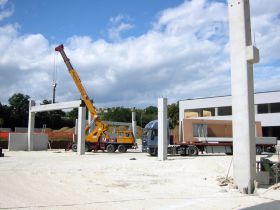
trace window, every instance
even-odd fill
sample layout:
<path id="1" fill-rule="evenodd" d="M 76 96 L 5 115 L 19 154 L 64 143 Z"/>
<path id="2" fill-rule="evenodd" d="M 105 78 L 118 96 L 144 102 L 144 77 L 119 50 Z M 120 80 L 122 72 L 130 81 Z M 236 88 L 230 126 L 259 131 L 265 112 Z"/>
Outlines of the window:
<path id="1" fill-rule="evenodd" d="M 232 107 L 230 106 L 226 106 L 228 107 L 218 107 L 218 116 L 227 116 L 232 115 Z"/>
<path id="2" fill-rule="evenodd" d="M 258 104 L 257 106 L 257 110 L 258 112 L 256 113 L 260 114 L 269 113 L 269 108 L 268 104 Z"/>
<path id="3" fill-rule="evenodd" d="M 270 104 L 271 108 L 270 106 L 271 110 L 271 113 L 280 113 L 280 103 L 274 103 Z"/>

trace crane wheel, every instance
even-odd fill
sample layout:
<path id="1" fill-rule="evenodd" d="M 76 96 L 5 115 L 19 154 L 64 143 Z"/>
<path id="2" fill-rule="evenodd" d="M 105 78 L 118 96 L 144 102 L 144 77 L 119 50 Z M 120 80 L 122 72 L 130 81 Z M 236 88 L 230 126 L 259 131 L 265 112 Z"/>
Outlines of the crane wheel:
<path id="1" fill-rule="evenodd" d="M 90 152 L 91 150 L 90 149 L 90 145 L 87 143 L 85 143 L 85 152 Z"/>
<path id="2" fill-rule="evenodd" d="M 77 152 L 77 145 L 78 144 L 74 143 L 72 145 L 72 150 L 73 152 Z"/>
<path id="3" fill-rule="evenodd" d="M 187 154 L 191 156 L 197 156 L 199 151 L 197 147 L 195 146 L 189 146 L 187 149 Z"/>
<path id="4" fill-rule="evenodd" d="M 106 149 L 108 153 L 114 153 L 116 149 L 114 145 L 110 144 L 108 145 L 107 145 Z"/>
<path id="5" fill-rule="evenodd" d="M 125 145 L 120 144 L 118 147 L 118 151 L 121 153 L 125 153 L 127 151 L 127 147 L 126 149 Z"/>

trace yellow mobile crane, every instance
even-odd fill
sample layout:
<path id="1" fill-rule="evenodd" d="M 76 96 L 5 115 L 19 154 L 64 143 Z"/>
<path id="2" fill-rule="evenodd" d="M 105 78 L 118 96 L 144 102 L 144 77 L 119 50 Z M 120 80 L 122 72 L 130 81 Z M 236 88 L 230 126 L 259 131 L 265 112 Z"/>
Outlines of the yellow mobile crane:
<path id="1" fill-rule="evenodd" d="M 86 135 L 85 139 L 86 141 L 86 151 L 108 150 L 106 152 L 114 152 L 118 149 L 119 152 L 126 152 L 128 148 L 131 148 L 135 146 L 135 139 L 133 135 L 132 131 L 125 131 L 117 132 L 116 137 L 112 137 L 107 133 L 108 129 L 108 125 L 103 123 L 97 113 L 96 109 L 89 98 L 87 93 L 76 71 L 70 62 L 70 59 L 66 55 L 64 50 L 64 46 L 61 44 L 54 49 L 60 53 L 74 82 L 81 95 L 82 98 L 91 115 L 91 119 L 92 118 L 95 125 L 94 129 Z M 72 150 L 76 150 L 77 146 L 76 144 L 72 144 Z M 90 125 L 87 125 L 85 132 L 89 132 Z"/>

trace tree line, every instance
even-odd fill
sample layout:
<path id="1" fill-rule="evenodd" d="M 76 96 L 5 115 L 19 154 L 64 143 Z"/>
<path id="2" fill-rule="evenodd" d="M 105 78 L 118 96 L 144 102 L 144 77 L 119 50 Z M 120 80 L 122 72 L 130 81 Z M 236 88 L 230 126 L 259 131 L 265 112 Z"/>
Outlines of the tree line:
<path id="1" fill-rule="evenodd" d="M 28 122 L 29 102 L 30 96 L 20 93 L 16 93 L 8 99 L 8 105 L 2 105 L 0 101 L 0 127 L 7 128 L 11 128 L 13 131 L 15 127 L 28 127 Z M 68 112 L 60 110 L 45 112 L 40 112 L 35 115 L 35 128 L 42 128 L 44 124 L 49 128 L 55 129 L 59 129 L 63 127 L 74 127 L 76 118 L 78 117 L 78 109 L 76 108 Z M 130 108 L 120 107 L 111 107 L 113 108 L 100 109 L 99 113 L 101 120 L 108 121 L 127 122 L 131 122 L 131 114 L 132 110 Z M 157 119 L 158 112 L 157 107 L 153 106 L 149 106 L 143 109 L 135 109 L 136 115 L 137 125 L 143 127 L 149 122 Z M 171 129 L 178 125 L 179 117 L 179 108 L 178 103 L 174 103 L 168 106 L 168 115 Z M 44 100 L 39 104 L 49 104 L 52 102 L 49 100 Z"/>

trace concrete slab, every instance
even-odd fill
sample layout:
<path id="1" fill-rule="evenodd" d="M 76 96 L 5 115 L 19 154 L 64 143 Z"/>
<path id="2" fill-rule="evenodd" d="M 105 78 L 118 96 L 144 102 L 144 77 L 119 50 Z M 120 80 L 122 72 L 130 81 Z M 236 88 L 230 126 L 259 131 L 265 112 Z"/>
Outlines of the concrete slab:
<path id="1" fill-rule="evenodd" d="M 9 151 L 28 151 L 28 134 L 26 133 L 10 133 L 9 136 L 9 147 L 8 145 Z M 33 150 L 37 151 L 46 150 L 48 149 L 48 135 L 43 133 L 38 133 L 34 134 L 31 134 L 31 143 L 33 146 Z"/>
<path id="2" fill-rule="evenodd" d="M 28 151 L 28 147 L 27 134 L 25 133 L 9 133 L 9 142 L 8 147 L 9 151 Z"/>

